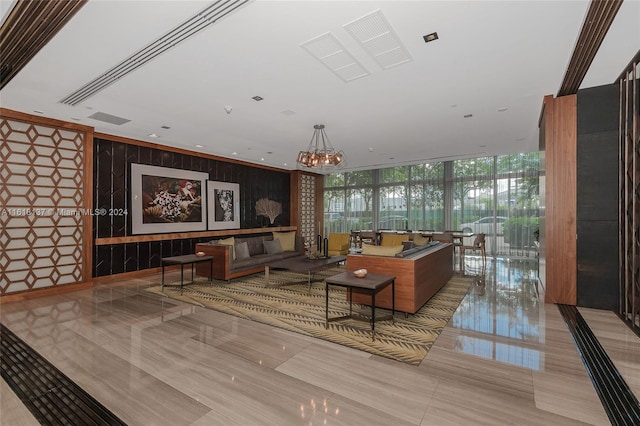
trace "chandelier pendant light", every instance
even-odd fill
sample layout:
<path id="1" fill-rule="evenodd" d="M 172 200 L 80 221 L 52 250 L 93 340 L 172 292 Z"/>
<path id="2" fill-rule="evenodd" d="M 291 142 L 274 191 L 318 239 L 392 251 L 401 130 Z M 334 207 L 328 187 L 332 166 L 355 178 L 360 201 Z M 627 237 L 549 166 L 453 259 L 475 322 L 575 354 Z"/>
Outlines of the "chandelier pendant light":
<path id="1" fill-rule="evenodd" d="M 314 127 L 314 132 L 306 151 L 300 151 L 296 162 L 301 166 L 308 168 L 322 168 L 337 167 L 344 164 L 345 156 L 343 151 L 336 152 L 330 142 L 322 124 L 316 124 Z"/>

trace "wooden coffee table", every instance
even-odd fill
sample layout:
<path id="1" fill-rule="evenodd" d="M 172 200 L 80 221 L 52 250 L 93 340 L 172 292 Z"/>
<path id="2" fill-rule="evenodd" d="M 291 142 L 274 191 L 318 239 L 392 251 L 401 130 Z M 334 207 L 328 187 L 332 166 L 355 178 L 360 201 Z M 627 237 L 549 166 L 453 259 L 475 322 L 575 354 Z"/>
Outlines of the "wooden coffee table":
<path id="1" fill-rule="evenodd" d="M 349 318 L 353 319 L 369 321 L 371 325 L 372 339 L 375 340 L 375 323 L 376 319 L 375 314 L 375 298 L 377 293 L 391 284 L 392 288 L 392 314 L 378 319 L 382 320 L 390 319 L 394 322 L 395 312 L 395 276 L 371 273 L 362 278 L 356 277 L 352 271 L 348 271 L 325 279 L 326 287 L 326 300 L 325 304 L 326 316 L 326 321 L 325 325 L 327 329 L 329 321 L 335 321 Z M 349 315 L 337 317 L 329 318 L 329 308 L 328 304 L 329 298 L 329 285 L 339 286 L 347 288 L 349 292 Z M 364 317 L 360 315 L 353 315 L 352 308 L 352 295 L 353 289 L 366 292 L 371 295 L 371 318 Z"/>
<path id="2" fill-rule="evenodd" d="M 270 283 L 269 273 L 270 269 L 278 269 L 287 270 L 299 273 L 307 273 L 307 282 L 310 290 L 314 274 L 318 271 L 346 260 L 346 256 L 342 255 L 337 255 L 326 258 L 310 259 L 306 256 L 298 256 L 271 262 L 265 265 L 265 279 L 267 287 L 273 287 L 293 284 L 297 284 L 298 282 L 287 283 L 274 285 Z"/>

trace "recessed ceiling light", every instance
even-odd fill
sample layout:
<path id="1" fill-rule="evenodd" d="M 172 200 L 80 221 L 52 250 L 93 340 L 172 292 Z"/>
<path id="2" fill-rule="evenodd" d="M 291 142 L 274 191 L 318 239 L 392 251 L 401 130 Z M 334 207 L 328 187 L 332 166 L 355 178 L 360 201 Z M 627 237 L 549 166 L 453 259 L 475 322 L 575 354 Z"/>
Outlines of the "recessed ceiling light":
<path id="1" fill-rule="evenodd" d="M 196 144 L 195 147 L 199 148 L 203 148 L 204 146 L 200 144 Z"/>
<path id="2" fill-rule="evenodd" d="M 261 161 L 264 161 L 264 157 L 261 157 Z"/>
<path id="3" fill-rule="evenodd" d="M 233 154 L 231 155 L 237 155 L 237 152 L 235 151 L 231 153 Z"/>
<path id="4" fill-rule="evenodd" d="M 172 127 L 164 125 L 160 127 L 163 129 L 169 129 Z"/>
<path id="5" fill-rule="evenodd" d="M 502 112 L 507 111 L 508 108 L 506 107 L 501 107 L 500 109 L 499 107 L 497 111 Z"/>
<path id="6" fill-rule="evenodd" d="M 264 99 L 260 96 L 256 96 L 258 95 L 255 96 L 251 98 L 254 99 L 256 101 L 261 101 Z"/>
<path id="7" fill-rule="evenodd" d="M 473 117 L 473 114 L 466 114 L 465 113 L 464 118 L 469 118 Z"/>
<path id="8" fill-rule="evenodd" d="M 437 32 L 434 32 L 423 36 L 423 38 L 426 44 L 427 43 L 436 40 L 439 38 Z"/>
<path id="9" fill-rule="evenodd" d="M 285 163 L 283 163 L 284 166 L 288 166 L 287 165 L 286 161 Z"/>
<path id="10" fill-rule="evenodd" d="M 155 138 L 159 137 L 157 134 L 153 133 L 147 135 L 150 137 Z"/>

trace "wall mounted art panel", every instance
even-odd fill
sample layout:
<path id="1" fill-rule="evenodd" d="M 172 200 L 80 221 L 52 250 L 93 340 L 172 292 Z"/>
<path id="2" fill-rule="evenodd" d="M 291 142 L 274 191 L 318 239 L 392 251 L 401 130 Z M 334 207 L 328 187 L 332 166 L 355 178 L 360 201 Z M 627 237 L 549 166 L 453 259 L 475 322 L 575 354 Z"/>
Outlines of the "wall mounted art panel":
<path id="1" fill-rule="evenodd" d="M 212 230 L 225 229 L 240 229 L 240 199 L 239 184 L 214 181 L 207 181 L 207 188 L 208 212 L 208 229 Z"/>
<path id="2" fill-rule="evenodd" d="M 131 168 L 131 196 L 132 234 L 142 234 L 183 232 L 206 230 L 206 194 L 205 187 L 208 175 L 203 173 L 171 168 L 144 165 L 132 163 Z"/>

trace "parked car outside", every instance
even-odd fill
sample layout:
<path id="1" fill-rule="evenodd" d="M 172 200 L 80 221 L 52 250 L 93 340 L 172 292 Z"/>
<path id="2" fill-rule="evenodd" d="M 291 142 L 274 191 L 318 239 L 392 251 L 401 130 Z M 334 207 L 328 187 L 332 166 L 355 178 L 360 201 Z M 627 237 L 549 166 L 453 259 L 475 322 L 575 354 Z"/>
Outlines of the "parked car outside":
<path id="1" fill-rule="evenodd" d="M 324 219 L 325 221 L 334 220 L 341 220 L 343 217 L 342 213 L 336 212 L 332 212 L 334 213 L 325 213 L 324 215 Z"/>
<path id="2" fill-rule="evenodd" d="M 497 235 L 503 235 L 503 224 L 507 219 L 507 217 L 497 216 L 495 217 L 484 217 L 470 223 L 465 223 L 461 224 L 459 228 L 464 232 L 472 232 L 476 234 L 480 233 L 484 233 L 488 235 L 493 235 L 494 231 L 494 224 Z"/>
<path id="3" fill-rule="evenodd" d="M 373 227 L 373 222 L 367 222 L 368 228 L 366 229 L 389 229 L 404 230 L 406 226 L 407 222 L 407 218 L 404 216 L 397 215 L 394 215 L 381 218 L 377 227 Z"/>
<path id="4" fill-rule="evenodd" d="M 324 218 L 325 222 L 331 221 L 344 220 L 344 216 L 342 212 L 333 212 L 331 213 L 326 213 L 324 214 Z M 346 218 L 347 222 L 354 223 L 358 221 L 358 217 L 350 216 Z"/>

